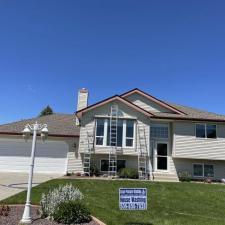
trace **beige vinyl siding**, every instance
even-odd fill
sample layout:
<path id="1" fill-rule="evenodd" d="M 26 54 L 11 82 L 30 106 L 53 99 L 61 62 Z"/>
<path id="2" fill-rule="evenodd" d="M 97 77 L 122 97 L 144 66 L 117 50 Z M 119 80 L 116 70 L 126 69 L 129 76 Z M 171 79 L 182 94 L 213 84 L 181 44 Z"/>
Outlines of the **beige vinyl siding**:
<path id="1" fill-rule="evenodd" d="M 111 108 L 111 104 L 110 103 L 95 109 L 88 112 L 83 115 L 81 124 L 80 133 L 79 152 L 82 153 L 86 150 L 88 149 L 88 143 L 87 132 L 91 133 L 95 135 L 95 118 L 98 117 L 109 117 Z M 127 118 L 136 120 L 136 124 L 140 124 L 145 127 L 145 131 L 147 144 L 147 149 L 149 149 L 149 126 L 150 122 L 149 118 L 142 114 L 138 112 L 119 102 L 117 102 L 117 103 L 119 107 L 119 117 L 122 118 L 126 119 Z M 137 155 L 137 152 L 139 148 L 139 143 L 138 130 L 136 126 L 136 133 L 134 139 L 134 147 L 127 147 L 129 148 L 123 147 L 121 149 L 121 154 L 130 155 Z M 95 145 L 95 149 L 94 153 L 99 154 L 109 154 L 109 151 L 110 147 L 96 146 Z"/>
<path id="2" fill-rule="evenodd" d="M 211 160 L 206 160 L 188 159 L 174 159 L 175 167 L 178 173 L 184 171 L 185 171 L 189 172 L 192 176 L 193 178 L 193 164 L 202 164 L 213 165 L 214 167 L 214 179 L 220 179 L 225 178 L 225 161 Z"/>
<path id="3" fill-rule="evenodd" d="M 139 94 L 135 93 L 126 97 L 125 98 L 138 106 L 147 111 L 158 112 L 164 112 L 175 113 L 159 105 L 143 96 Z"/>
<path id="4" fill-rule="evenodd" d="M 173 154 L 174 157 L 183 158 L 208 159 L 211 160 L 213 159 L 216 160 L 225 160 L 225 125 L 223 124 L 217 124 L 217 139 L 203 138 L 196 138 L 195 133 L 195 124 L 197 123 L 191 122 L 174 122 L 174 127 L 173 125 L 174 133 L 174 143 L 173 148 L 174 146 Z"/>
<path id="5" fill-rule="evenodd" d="M 81 174 L 83 171 L 82 158 L 80 153 L 78 152 L 79 146 L 79 138 L 70 138 L 66 139 L 66 141 L 67 145 L 68 143 L 69 149 L 67 156 L 68 160 L 67 167 L 67 172 L 72 173 L 80 172 Z M 75 147 L 76 144 L 76 149 Z"/>

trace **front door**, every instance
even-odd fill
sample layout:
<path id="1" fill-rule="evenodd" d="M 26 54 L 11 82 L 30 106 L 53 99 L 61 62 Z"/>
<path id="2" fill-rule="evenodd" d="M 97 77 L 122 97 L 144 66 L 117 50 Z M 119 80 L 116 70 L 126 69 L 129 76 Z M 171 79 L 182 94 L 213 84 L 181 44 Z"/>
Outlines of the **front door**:
<path id="1" fill-rule="evenodd" d="M 168 169 L 168 143 L 166 142 L 157 142 L 156 145 L 156 170 L 165 171 L 169 170 Z"/>

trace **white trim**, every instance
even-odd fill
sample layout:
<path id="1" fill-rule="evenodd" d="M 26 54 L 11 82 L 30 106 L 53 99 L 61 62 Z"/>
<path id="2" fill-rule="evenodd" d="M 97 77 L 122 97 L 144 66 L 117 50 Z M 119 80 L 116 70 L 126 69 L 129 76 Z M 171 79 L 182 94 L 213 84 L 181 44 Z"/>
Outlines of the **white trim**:
<path id="1" fill-rule="evenodd" d="M 155 160 L 155 171 L 160 172 L 168 172 L 170 171 L 169 158 L 169 141 L 159 141 L 161 140 L 154 142 L 156 143 L 155 146 L 155 158 L 154 156 Z M 166 144 L 167 146 L 167 156 L 160 156 L 158 157 L 163 157 L 167 158 L 167 168 L 166 170 L 160 169 L 157 168 L 158 160 L 157 147 L 158 147 L 157 145 L 159 144 Z"/>
<path id="2" fill-rule="evenodd" d="M 103 136 L 97 136 L 97 130 L 98 124 L 97 123 L 97 119 L 95 119 L 95 134 L 94 141 L 95 143 L 93 144 L 97 147 L 101 147 L 105 145 L 104 144 L 105 140 L 104 141 L 105 137 L 104 138 L 105 135 L 105 119 L 104 122 L 104 127 Z M 98 145 L 96 144 L 97 138 L 103 138 L 103 145 Z"/>
<path id="3" fill-rule="evenodd" d="M 104 121 L 104 136 L 96 136 L 97 132 L 97 127 L 96 125 L 95 128 L 95 146 L 98 147 L 111 148 L 112 146 L 107 145 L 107 135 L 109 123 L 109 119 L 105 118 Z M 123 127 L 122 142 L 122 146 L 117 146 L 117 148 L 119 148 L 124 149 L 122 148 L 129 149 L 135 149 L 135 145 L 136 143 L 135 139 L 136 135 L 136 124 L 134 120 L 133 129 L 133 138 L 127 138 L 133 140 L 133 146 L 126 146 L 126 138 L 127 140 L 126 133 L 127 123 L 128 119 L 121 119 L 122 121 Z M 103 145 L 98 145 L 96 144 L 96 140 L 98 137 L 103 138 Z M 96 124 L 97 126 L 97 119 L 104 119 L 102 118 L 97 118 L 96 120 Z"/>

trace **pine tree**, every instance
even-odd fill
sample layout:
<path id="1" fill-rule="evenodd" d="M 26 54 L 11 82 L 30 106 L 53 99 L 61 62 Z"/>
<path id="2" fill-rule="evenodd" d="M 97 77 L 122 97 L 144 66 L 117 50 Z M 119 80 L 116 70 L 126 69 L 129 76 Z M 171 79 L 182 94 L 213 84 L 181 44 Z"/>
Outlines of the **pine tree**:
<path id="1" fill-rule="evenodd" d="M 53 114 L 54 113 L 51 107 L 49 105 L 43 109 L 39 115 L 39 117 Z"/>

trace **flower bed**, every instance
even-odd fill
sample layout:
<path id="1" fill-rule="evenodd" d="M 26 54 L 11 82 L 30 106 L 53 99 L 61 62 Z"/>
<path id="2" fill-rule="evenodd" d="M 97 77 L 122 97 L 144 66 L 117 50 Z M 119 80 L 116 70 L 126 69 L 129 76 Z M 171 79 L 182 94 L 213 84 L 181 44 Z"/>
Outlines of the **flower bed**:
<path id="1" fill-rule="evenodd" d="M 21 219 L 23 214 L 24 206 L 20 205 L 16 206 L 9 206 L 10 210 L 8 214 L 8 216 L 0 216 L 0 225 L 18 225 Z M 38 213 L 37 214 L 38 208 L 33 206 L 31 211 L 33 220 L 32 225 L 65 225 L 63 224 L 58 224 L 57 222 L 46 220 L 48 219 L 42 219 Z M 83 224 L 81 225 L 98 225 L 100 224 L 93 220 L 91 222 Z"/>

